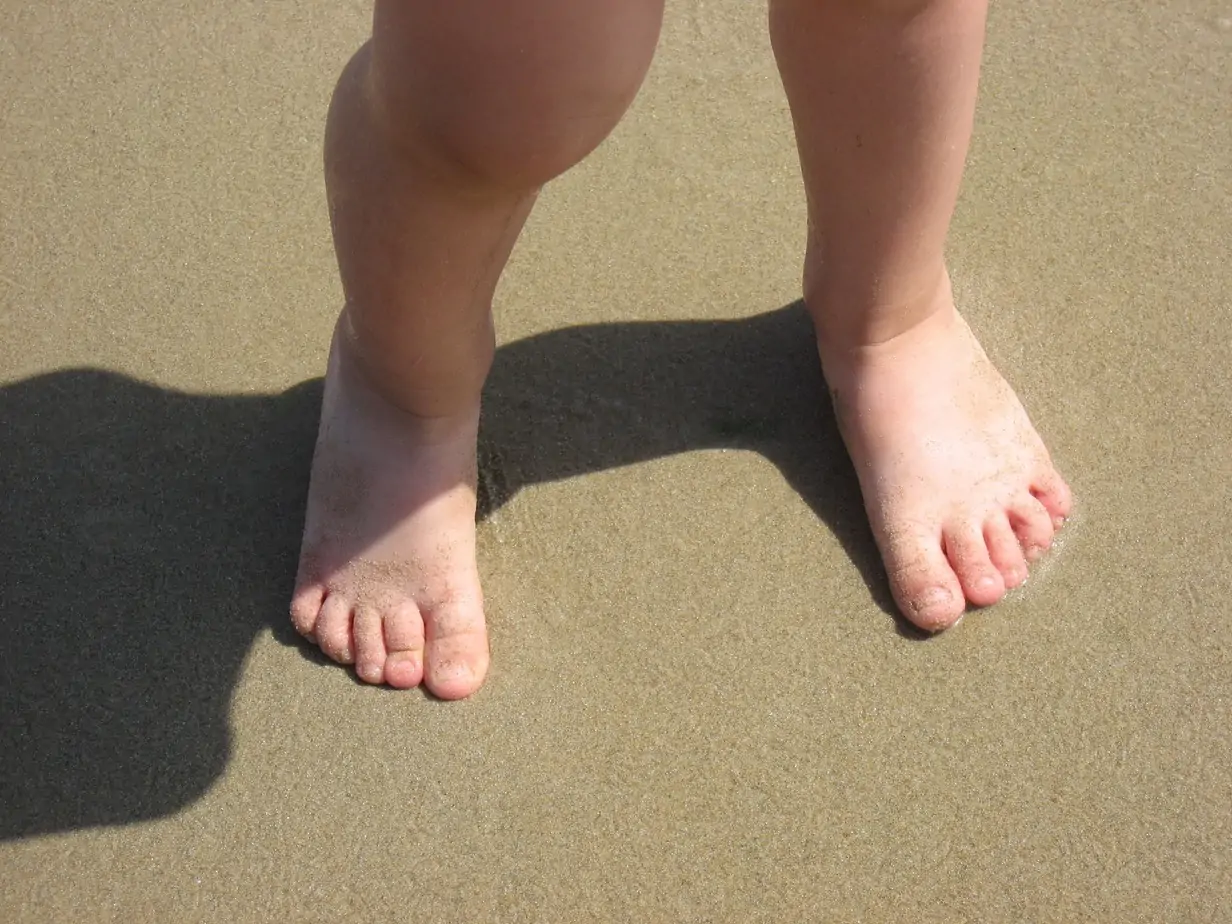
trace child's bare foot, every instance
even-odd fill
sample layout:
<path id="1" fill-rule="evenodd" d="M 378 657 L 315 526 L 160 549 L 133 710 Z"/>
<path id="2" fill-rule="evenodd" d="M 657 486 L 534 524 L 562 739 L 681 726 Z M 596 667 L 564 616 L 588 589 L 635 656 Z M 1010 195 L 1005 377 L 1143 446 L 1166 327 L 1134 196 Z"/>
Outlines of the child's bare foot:
<path id="1" fill-rule="evenodd" d="M 956 310 L 947 278 L 935 298 L 935 309 L 916 325 L 887 341 L 862 347 L 819 340 L 823 366 L 844 438 L 857 471 L 874 535 L 881 551 L 897 605 L 914 624 L 931 631 L 947 628 L 962 616 L 967 600 L 978 606 L 992 605 L 1027 578 L 1027 564 L 1047 550 L 1071 507 L 1070 493 L 1012 389 L 995 369 Z"/>
<path id="2" fill-rule="evenodd" d="M 454 418 L 418 419 L 388 403 L 363 380 L 343 336 L 335 336 L 327 374 L 320 427 L 312 471 L 300 565 L 290 613 L 297 629 L 336 662 L 355 665 L 357 675 L 368 683 L 407 688 L 423 683 L 436 695 L 450 700 L 470 695 L 482 684 L 488 667 L 488 644 L 475 557 L 475 474 L 479 404 Z"/>

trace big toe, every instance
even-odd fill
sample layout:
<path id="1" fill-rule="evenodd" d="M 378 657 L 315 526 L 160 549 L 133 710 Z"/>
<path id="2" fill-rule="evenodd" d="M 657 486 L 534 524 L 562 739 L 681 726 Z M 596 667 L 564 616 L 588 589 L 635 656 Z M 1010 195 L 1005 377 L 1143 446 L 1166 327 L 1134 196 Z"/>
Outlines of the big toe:
<path id="1" fill-rule="evenodd" d="M 478 690 L 485 680 L 489 663 L 489 646 L 481 601 L 470 600 L 442 605 L 424 613 L 426 637 L 424 683 L 435 696 L 449 700 L 465 698 Z"/>
<path id="2" fill-rule="evenodd" d="M 896 603 L 904 616 L 918 627 L 931 632 L 941 631 L 955 624 L 964 614 L 966 603 L 963 590 L 943 551 L 940 538 L 935 536 L 914 535 L 884 544 L 883 554 L 888 576 Z"/>

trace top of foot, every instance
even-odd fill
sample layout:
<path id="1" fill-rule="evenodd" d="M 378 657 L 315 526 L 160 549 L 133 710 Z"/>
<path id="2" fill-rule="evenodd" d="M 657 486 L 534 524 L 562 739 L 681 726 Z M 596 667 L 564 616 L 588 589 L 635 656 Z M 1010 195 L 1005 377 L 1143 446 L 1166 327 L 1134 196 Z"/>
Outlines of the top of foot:
<path id="1" fill-rule="evenodd" d="M 888 341 L 864 347 L 821 343 L 823 368 L 832 393 L 841 430 L 857 472 L 871 523 L 899 609 L 913 624 L 930 631 L 942 630 L 960 620 L 968 602 L 979 607 L 993 604 L 1028 577 L 1028 564 L 1046 551 L 1071 508 L 1070 493 L 1014 392 L 994 367 L 953 305 L 947 282 L 935 311 L 914 327 Z"/>
<path id="2" fill-rule="evenodd" d="M 468 696 L 481 686 L 488 668 L 488 646 L 475 553 L 475 459 L 479 404 L 451 418 L 421 419 L 392 406 L 366 384 L 336 336 L 327 373 L 319 434 L 313 463 L 300 565 L 290 612 L 296 628 L 338 663 L 354 664 L 357 676 L 365 682 L 409 689 L 422 683 L 435 695 L 449 700 Z"/>

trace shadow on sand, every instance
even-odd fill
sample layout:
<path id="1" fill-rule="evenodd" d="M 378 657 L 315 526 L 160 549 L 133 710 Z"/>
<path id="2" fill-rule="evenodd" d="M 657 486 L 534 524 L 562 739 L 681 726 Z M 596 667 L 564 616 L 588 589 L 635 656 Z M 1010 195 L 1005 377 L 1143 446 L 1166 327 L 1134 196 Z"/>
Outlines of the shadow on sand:
<path id="1" fill-rule="evenodd" d="M 319 380 L 270 396 L 216 397 L 175 393 L 102 371 L 71 369 L 0 387 L 0 498 L 0 561 L 4 570 L 0 592 L 0 839 L 153 818 L 176 811 L 201 795 L 222 772 L 229 754 L 228 704 L 241 664 L 256 633 L 269 628 L 289 644 L 299 644 L 286 619 L 320 396 Z M 855 478 L 837 436 L 803 308 L 797 304 L 742 321 L 595 325 L 555 331 L 501 347 L 487 390 L 481 452 L 486 512 L 499 507 L 521 487 L 698 448 L 728 447 L 755 450 L 771 460 L 844 544 L 882 608 L 893 611 L 863 514 Z"/>

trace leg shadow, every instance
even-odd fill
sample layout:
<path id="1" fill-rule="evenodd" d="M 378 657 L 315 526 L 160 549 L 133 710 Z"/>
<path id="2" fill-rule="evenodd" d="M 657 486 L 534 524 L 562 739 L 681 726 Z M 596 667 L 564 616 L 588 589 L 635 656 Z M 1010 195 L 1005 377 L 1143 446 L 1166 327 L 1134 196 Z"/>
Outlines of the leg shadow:
<path id="1" fill-rule="evenodd" d="M 843 545 L 878 605 L 897 620 L 905 635 L 919 634 L 904 620 L 899 620 L 866 518 L 856 476 L 839 436 L 816 350 L 811 323 L 801 302 L 779 310 L 740 320 L 626 323 L 565 328 L 509 344 L 499 349 L 486 390 L 481 436 L 481 515 L 499 507 L 521 487 L 696 449 L 725 448 L 756 451 L 770 460 Z"/>
<path id="2" fill-rule="evenodd" d="M 299 644 L 286 619 L 321 391 L 317 381 L 276 396 L 203 396 L 175 393 L 108 372 L 71 369 L 1 387 L 0 520 L 0 729 L 6 746 L 0 754 L 0 839 L 155 818 L 177 811 L 203 794 L 225 767 L 229 751 L 228 706 L 241 664 L 257 632 L 270 627 L 289 644 Z M 847 548 L 880 605 L 893 612 L 851 468 L 834 426 L 806 315 L 799 304 L 750 319 L 726 322 L 634 323 L 575 327 L 502 346 L 488 384 L 481 440 L 485 512 L 491 512 L 524 487 L 694 449 L 724 447 L 758 451 L 772 461 Z"/>
<path id="3" fill-rule="evenodd" d="M 273 397 L 208 397 L 173 393 L 103 371 L 56 372 L 0 389 L 0 429 L 6 440 L 0 459 L 0 563 L 0 728 L 6 745 L 0 757 L 0 839 L 165 816 L 194 800 L 221 774 L 229 752 L 227 709 L 240 665 L 257 631 L 272 624 L 285 631 L 281 614 L 290 590 L 320 394 L 319 382 Z"/>

